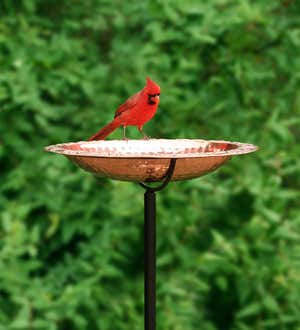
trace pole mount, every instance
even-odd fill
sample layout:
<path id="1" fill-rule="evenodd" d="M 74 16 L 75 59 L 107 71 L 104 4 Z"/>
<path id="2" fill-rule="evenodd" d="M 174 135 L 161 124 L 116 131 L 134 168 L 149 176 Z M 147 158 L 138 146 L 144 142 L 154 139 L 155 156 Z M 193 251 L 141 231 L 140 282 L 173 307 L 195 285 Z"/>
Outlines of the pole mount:
<path id="1" fill-rule="evenodd" d="M 144 183 L 140 182 L 139 181 L 140 186 L 141 186 L 148 191 L 155 192 L 159 191 L 165 188 L 171 180 L 175 169 L 176 163 L 177 158 L 171 158 L 170 161 L 169 167 L 164 177 L 164 179 L 161 185 L 154 187 L 149 186 Z"/>

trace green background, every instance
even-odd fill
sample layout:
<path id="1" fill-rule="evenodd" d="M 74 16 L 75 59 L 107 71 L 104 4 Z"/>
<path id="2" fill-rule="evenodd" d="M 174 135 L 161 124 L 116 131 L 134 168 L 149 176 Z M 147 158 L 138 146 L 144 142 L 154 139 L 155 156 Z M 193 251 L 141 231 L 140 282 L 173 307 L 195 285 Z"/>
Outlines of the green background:
<path id="1" fill-rule="evenodd" d="M 300 1 L 284 0 L 209 0 L 130 1 L 106 0 L 0 0 L 0 330 L 124 330 L 143 329 L 143 190 L 136 184 L 94 178 L 75 166 L 64 157 L 43 152 L 43 147 L 50 144 L 86 139 L 112 118 L 115 110 L 126 98 L 142 88 L 148 75 L 161 85 L 161 101 L 157 115 L 144 128 L 151 137 L 223 139 L 257 144 L 261 149 L 257 153 L 233 159 L 220 170 L 203 178 L 172 184 L 158 196 L 158 308 L 158 330 L 223 330 L 300 329 L 300 149 L 299 144 L 300 128 Z M 140 138 L 136 128 L 128 128 L 129 138 Z M 122 138 L 122 132 L 120 128 L 108 138 Z"/>

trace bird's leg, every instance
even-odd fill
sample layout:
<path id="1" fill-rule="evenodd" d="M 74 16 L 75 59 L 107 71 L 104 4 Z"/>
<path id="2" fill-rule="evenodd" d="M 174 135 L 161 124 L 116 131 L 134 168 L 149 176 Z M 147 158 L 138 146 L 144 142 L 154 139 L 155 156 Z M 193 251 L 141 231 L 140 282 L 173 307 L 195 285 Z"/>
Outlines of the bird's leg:
<path id="1" fill-rule="evenodd" d="M 145 134 L 142 129 L 143 126 L 139 126 L 138 128 L 139 132 L 143 135 L 143 139 L 146 139 L 147 140 L 151 138 Z"/>
<path id="2" fill-rule="evenodd" d="M 126 126 L 123 126 L 123 140 L 129 141 L 128 140 L 128 138 L 126 136 Z"/>

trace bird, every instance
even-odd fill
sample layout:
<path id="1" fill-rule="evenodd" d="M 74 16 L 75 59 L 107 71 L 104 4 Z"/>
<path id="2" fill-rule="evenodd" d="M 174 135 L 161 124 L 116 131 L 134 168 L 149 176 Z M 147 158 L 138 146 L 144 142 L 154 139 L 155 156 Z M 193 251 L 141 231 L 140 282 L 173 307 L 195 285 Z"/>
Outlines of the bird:
<path id="1" fill-rule="evenodd" d="M 152 119 L 156 112 L 159 104 L 160 98 L 160 86 L 148 77 L 146 77 L 146 84 L 144 88 L 135 94 L 130 97 L 122 104 L 118 108 L 115 113 L 114 119 L 109 123 L 88 139 L 88 141 L 97 140 L 103 140 L 117 128 L 123 125 L 123 139 L 127 140 L 126 135 L 126 126 L 136 126 L 145 139 L 149 138 L 143 131 L 143 127 L 145 123 Z"/>

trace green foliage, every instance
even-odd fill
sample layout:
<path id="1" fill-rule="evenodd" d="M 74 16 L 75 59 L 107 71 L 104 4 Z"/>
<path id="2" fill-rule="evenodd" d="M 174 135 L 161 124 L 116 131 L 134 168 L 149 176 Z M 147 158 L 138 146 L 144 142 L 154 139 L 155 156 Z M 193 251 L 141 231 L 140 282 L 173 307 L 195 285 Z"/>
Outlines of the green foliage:
<path id="1" fill-rule="evenodd" d="M 300 329 L 300 214 L 299 210 L 300 164 L 299 132 L 300 116 L 300 2 L 289 0 L 268 1 L 262 0 L 189 0 L 113 1 L 103 0 L 68 1 L 48 0 L 1 0 L 0 5 L 0 252 L 0 330 L 116 330 L 143 329 L 143 254 L 142 229 L 143 205 L 142 190 L 134 184 L 95 179 L 61 157 L 44 153 L 43 147 L 49 144 L 86 139 L 112 118 L 115 109 L 126 98 L 141 88 L 147 74 L 162 86 L 161 102 L 158 114 L 145 128 L 150 136 L 170 138 L 196 138 L 237 140 L 257 144 L 262 149 L 254 155 L 235 158 L 219 171 L 202 179 L 173 184 L 158 196 L 158 329 L 171 330 L 244 330 L 263 329 L 286 330 Z M 130 137 L 140 137 L 134 128 L 129 129 Z M 110 138 L 120 138 L 122 133 L 118 130 Z"/>

